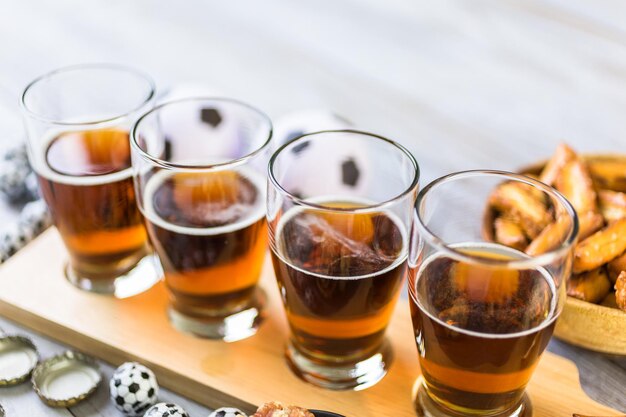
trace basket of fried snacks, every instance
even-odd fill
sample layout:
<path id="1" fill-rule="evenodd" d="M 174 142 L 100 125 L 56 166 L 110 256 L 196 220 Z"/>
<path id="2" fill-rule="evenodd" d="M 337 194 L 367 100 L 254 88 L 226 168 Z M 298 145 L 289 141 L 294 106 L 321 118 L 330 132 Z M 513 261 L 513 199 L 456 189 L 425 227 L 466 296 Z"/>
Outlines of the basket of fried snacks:
<path id="1" fill-rule="evenodd" d="M 561 143 L 550 160 L 524 169 L 522 173 L 535 178 L 557 189 L 571 202 L 579 217 L 579 239 L 574 251 L 573 269 L 567 283 L 567 299 L 555 330 L 555 336 L 572 344 L 601 352 L 626 355 L 626 155 L 580 155 L 567 145 Z M 558 221 L 546 215 L 550 209 L 539 195 L 531 193 L 528 189 L 511 187 L 505 183 L 496 188 L 490 198 L 483 229 L 487 238 L 534 256 L 551 249 L 554 233 L 558 233 L 559 226 Z"/>

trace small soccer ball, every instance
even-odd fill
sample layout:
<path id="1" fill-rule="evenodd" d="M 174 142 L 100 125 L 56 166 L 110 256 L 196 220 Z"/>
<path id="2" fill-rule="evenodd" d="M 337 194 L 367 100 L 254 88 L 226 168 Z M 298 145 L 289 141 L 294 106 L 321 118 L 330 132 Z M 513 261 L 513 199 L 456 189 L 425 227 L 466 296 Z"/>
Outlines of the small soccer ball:
<path id="1" fill-rule="evenodd" d="M 180 406 L 172 403 L 158 403 L 150 408 L 144 415 L 144 417 L 189 417 L 188 413 Z"/>
<path id="2" fill-rule="evenodd" d="M 236 408 L 228 407 L 223 407 L 218 409 L 217 409 L 210 414 L 209 417 L 247 417 L 247 415 L 240 410 Z"/>
<path id="3" fill-rule="evenodd" d="M 145 411 L 157 402 L 159 388 L 155 375 L 150 369 L 136 362 L 127 362 L 118 367 L 114 373 L 110 381 L 110 391 L 111 399 L 117 409 L 129 416 L 142 416 Z"/>

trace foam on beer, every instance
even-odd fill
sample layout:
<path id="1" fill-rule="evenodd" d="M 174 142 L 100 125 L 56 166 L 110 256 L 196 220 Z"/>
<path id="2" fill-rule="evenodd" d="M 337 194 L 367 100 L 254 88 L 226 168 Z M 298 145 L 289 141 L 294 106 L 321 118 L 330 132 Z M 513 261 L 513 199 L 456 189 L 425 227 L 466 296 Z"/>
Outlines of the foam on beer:
<path id="1" fill-rule="evenodd" d="M 80 176 L 66 175 L 57 172 L 50 168 L 47 159 L 47 154 L 49 147 L 54 140 L 65 133 L 78 132 L 86 130 L 84 129 L 62 129 L 64 130 L 55 129 L 49 131 L 42 139 L 42 144 L 35 150 L 29 149 L 29 155 L 31 160 L 31 164 L 35 172 L 42 177 L 54 182 L 59 183 L 77 186 L 89 186 L 100 185 L 119 181 L 132 177 L 132 171 L 131 167 L 108 174 L 100 175 L 84 175 Z"/>
<path id="2" fill-rule="evenodd" d="M 401 253 L 392 264 L 378 271 L 366 275 L 348 276 L 334 276 L 312 272 L 302 268 L 289 261 L 278 248 L 281 248 L 281 241 L 283 234 L 283 228 L 291 219 L 301 213 L 311 209 L 306 207 L 296 207 L 291 209 L 286 213 L 282 215 L 276 228 L 274 235 L 275 242 L 270 242 L 274 254 L 283 262 L 292 268 L 305 274 L 315 276 L 326 279 L 341 280 L 355 280 L 373 277 L 380 275 L 395 268 L 400 264 L 406 261 L 408 254 L 408 237 L 407 232 L 401 220 L 392 212 L 378 208 L 372 208 L 371 213 L 379 213 L 386 216 L 396 225 L 402 236 L 403 245 Z M 317 197 L 306 200 L 313 204 L 322 205 L 340 201 L 349 203 L 353 203 L 358 206 L 364 206 L 358 210 L 361 212 L 368 206 L 375 206 L 375 202 L 364 198 L 354 197 L 336 196 L 328 195 L 330 196 Z"/>
<path id="3" fill-rule="evenodd" d="M 155 193 L 165 181 L 176 174 L 175 172 L 162 170 L 154 174 L 147 182 L 144 187 L 143 197 L 143 207 L 140 207 L 142 212 L 146 219 L 164 229 L 181 234 L 194 235 L 215 235 L 227 233 L 242 229 L 255 223 L 265 215 L 266 181 L 265 176 L 252 169 L 245 167 L 238 167 L 237 172 L 252 183 L 258 192 L 254 208 L 244 217 L 233 223 L 215 227 L 192 227 L 176 225 L 171 223 L 159 216 L 154 206 L 153 197 Z"/>
<path id="4" fill-rule="evenodd" d="M 456 259 L 449 254 L 437 253 L 428 257 L 420 266 L 416 273 L 410 267 L 410 275 L 415 274 L 414 282 L 409 281 L 409 295 L 422 311 L 432 319 L 443 326 L 458 332 L 478 337 L 499 339 L 514 338 L 534 333 L 552 324 L 557 318 L 556 312 L 558 297 L 559 296 L 553 280 L 550 274 L 544 267 L 538 266 L 535 268 L 546 282 L 550 290 L 551 295 L 550 305 L 550 309 L 546 319 L 542 321 L 540 325 L 520 332 L 499 334 L 491 333 L 483 333 L 452 325 L 442 320 L 426 308 L 416 297 L 418 291 L 417 287 L 421 277 L 425 276 L 425 272 L 430 264 L 434 261 L 441 258 L 449 258 L 456 261 L 462 261 L 462 259 Z M 513 259 L 528 259 L 529 256 L 517 250 L 499 244 L 484 242 L 479 243 L 463 243 L 451 245 L 449 247 L 459 250 L 479 251 L 507 256 Z"/>

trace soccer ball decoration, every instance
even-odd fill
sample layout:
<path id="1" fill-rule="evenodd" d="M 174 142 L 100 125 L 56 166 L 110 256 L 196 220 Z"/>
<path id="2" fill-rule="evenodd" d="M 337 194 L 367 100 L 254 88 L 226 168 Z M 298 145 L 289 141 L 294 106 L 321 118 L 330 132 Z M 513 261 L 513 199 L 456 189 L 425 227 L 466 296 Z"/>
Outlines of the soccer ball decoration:
<path id="1" fill-rule="evenodd" d="M 27 186 L 26 181 L 30 174 L 32 174 L 32 170 L 29 164 L 27 153 L 26 146 L 22 144 L 14 148 L 10 149 L 0 156 L 0 193 L 4 194 L 11 202 L 26 201 L 32 200 L 36 195 L 31 192 L 32 190 Z"/>
<path id="2" fill-rule="evenodd" d="M 180 406 L 172 403 L 158 403 L 150 408 L 144 415 L 144 417 L 189 417 L 188 413 Z"/>
<path id="3" fill-rule="evenodd" d="M 243 108 L 231 101 L 213 101 L 209 100 L 187 101 L 183 104 L 162 109 L 159 113 L 159 130 L 167 142 L 172 141 L 177 145 L 170 148 L 171 158 L 180 161 L 192 161 L 197 160 L 199 154 L 203 153 L 217 157 L 214 162 L 220 162 L 220 158 L 238 157 L 241 150 L 247 147 L 249 141 L 255 140 L 241 122 Z M 192 142 L 194 146 L 189 146 Z"/>
<path id="4" fill-rule="evenodd" d="M 240 410 L 236 408 L 228 407 L 225 407 L 217 409 L 210 414 L 209 417 L 247 417 L 247 415 Z"/>
<path id="5" fill-rule="evenodd" d="M 26 204 L 23 209 L 18 222 L 10 224 L 6 227 L 0 229 L 0 263 L 5 261 L 39 234 L 52 223 L 45 203 L 42 199 Z"/>
<path id="6" fill-rule="evenodd" d="M 277 147 L 291 140 L 304 134 L 324 130 L 350 129 L 353 125 L 350 121 L 328 110 L 319 110 L 314 109 L 292 112 L 284 115 L 275 120 L 274 139 Z"/>
<path id="7" fill-rule="evenodd" d="M 118 367 L 114 373 L 110 381 L 110 391 L 111 399 L 117 409 L 129 416 L 142 416 L 145 411 L 157 402 L 158 392 L 158 386 L 156 378 L 153 372 L 145 366 L 135 362 L 127 362 Z"/>

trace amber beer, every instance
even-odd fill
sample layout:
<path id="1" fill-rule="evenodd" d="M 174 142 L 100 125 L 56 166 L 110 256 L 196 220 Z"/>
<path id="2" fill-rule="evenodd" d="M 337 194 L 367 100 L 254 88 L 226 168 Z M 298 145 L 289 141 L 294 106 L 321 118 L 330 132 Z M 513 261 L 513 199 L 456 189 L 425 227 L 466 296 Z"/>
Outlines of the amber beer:
<path id="1" fill-rule="evenodd" d="M 171 172 L 163 170 L 155 174 L 147 181 L 144 193 L 143 208 L 150 237 L 163 266 L 166 284 L 170 291 L 173 309 L 187 317 L 199 318 L 229 315 L 248 306 L 256 287 L 263 263 L 267 246 L 267 230 L 265 216 L 264 190 L 265 178 L 251 170 L 231 170 L 212 172 Z"/>
<path id="2" fill-rule="evenodd" d="M 136 205 L 130 161 L 129 137 L 127 131 L 118 129 L 95 130 L 62 132 L 52 135 L 46 146 L 42 147 L 44 163 L 36 165 L 40 188 L 58 229 L 68 249 L 71 259 L 68 277 L 75 282 L 85 278 L 92 281 L 89 285 L 98 286 L 98 280 L 103 281 L 118 277 L 131 269 L 148 253 L 147 236 L 142 217 Z"/>
<path id="3" fill-rule="evenodd" d="M 384 212 L 345 212 L 303 209 L 293 211 L 281 219 L 278 225 L 272 253 L 274 267 L 292 333 L 292 342 L 300 353 L 306 355 L 309 360 L 323 364 L 334 363 L 340 364 L 355 363 L 374 354 L 384 341 L 384 333 L 391 316 L 407 270 L 406 260 L 405 237 L 402 227 L 391 215 Z M 328 207 L 354 208 L 360 205 L 349 202 L 332 202 L 323 204 Z"/>
<path id="4" fill-rule="evenodd" d="M 556 297 L 552 279 L 544 269 L 515 270 L 481 264 L 471 264 L 438 254 L 424 261 L 418 271 L 413 269 L 409 273 L 411 308 L 415 336 L 420 356 L 420 365 L 430 397 L 461 414 L 470 410 L 474 413 L 480 410 L 508 410 L 520 403 L 526 386 L 540 357 L 552 334 L 555 322 Z M 515 259 L 508 256 L 506 249 L 487 244 L 463 246 L 462 251 L 480 258 Z"/>

